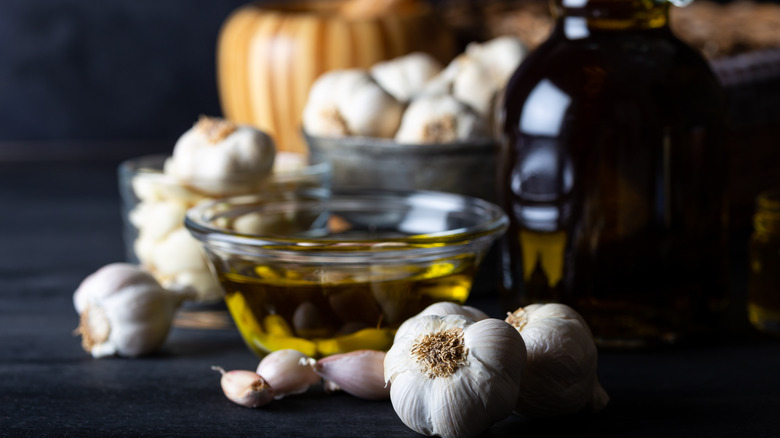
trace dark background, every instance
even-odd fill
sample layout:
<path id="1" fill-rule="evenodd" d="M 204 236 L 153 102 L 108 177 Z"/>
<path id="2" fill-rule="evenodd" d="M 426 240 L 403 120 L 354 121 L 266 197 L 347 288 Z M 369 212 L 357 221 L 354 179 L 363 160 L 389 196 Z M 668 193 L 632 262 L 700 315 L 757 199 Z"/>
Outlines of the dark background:
<path id="1" fill-rule="evenodd" d="M 99 141 L 104 140 L 134 140 L 171 141 L 190 126 L 199 114 L 220 115 L 215 70 L 216 41 L 220 27 L 231 11 L 248 1 L 239 0 L 1 0 L 0 5 L 0 142 L 35 142 L 51 140 Z"/>

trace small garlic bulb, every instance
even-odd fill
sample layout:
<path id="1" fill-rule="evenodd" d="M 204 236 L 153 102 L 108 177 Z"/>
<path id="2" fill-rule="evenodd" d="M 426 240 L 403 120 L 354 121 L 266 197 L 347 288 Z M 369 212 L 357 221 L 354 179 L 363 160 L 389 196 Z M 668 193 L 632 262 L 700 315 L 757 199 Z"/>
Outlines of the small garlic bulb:
<path id="1" fill-rule="evenodd" d="M 511 413 L 518 396 L 522 371 L 527 356 L 523 340 L 513 327 L 501 320 L 489 318 L 477 322 L 460 315 L 426 315 L 409 319 L 399 327 L 393 345 L 387 353 L 384 364 L 385 381 L 390 383 L 390 394 L 392 405 L 402 421 L 413 430 L 424 435 L 437 435 L 443 437 L 475 437 Z"/>
<path id="2" fill-rule="evenodd" d="M 358 350 L 347 353 L 332 355 L 318 360 L 314 366 L 315 371 L 324 378 L 330 388 L 336 388 L 356 397 L 368 400 L 381 400 L 388 399 L 390 395 L 390 390 L 384 379 L 384 360 L 387 354 L 383 351 L 371 350 Z"/>
<path id="3" fill-rule="evenodd" d="M 400 143 L 413 144 L 438 143 L 447 143 L 483 137 L 486 135 L 486 122 L 467 105 L 447 94 L 439 94 L 437 95 L 425 95 L 415 98 L 404 112 L 401 124 L 395 136 L 395 140 Z"/>
<path id="4" fill-rule="evenodd" d="M 311 386 L 321 382 L 321 377 L 312 369 L 315 360 L 304 354 L 294 349 L 282 349 L 270 353 L 261 360 L 257 368 L 256 373 L 263 377 L 274 389 L 276 399 L 280 399 L 286 396 L 303 393 Z"/>
<path id="5" fill-rule="evenodd" d="M 151 353 L 161 346 L 165 340 L 171 326 L 174 314 L 183 301 L 194 298 L 195 294 L 192 290 L 165 290 L 150 273 L 134 265 L 125 263 L 113 263 L 103 267 L 84 279 L 73 295 L 74 307 L 81 317 L 76 333 L 82 335 L 82 347 L 96 358 L 114 355 L 129 357 L 136 357 Z"/>
<path id="6" fill-rule="evenodd" d="M 246 191 L 248 187 L 270 174 L 273 168 L 276 150 L 275 144 L 270 136 L 264 132 L 249 126 L 237 125 L 227 120 L 202 116 L 197 123 L 177 140 L 172 155 L 165 164 L 165 173 L 173 176 L 190 186 L 212 196 L 223 196 Z"/>
<path id="7" fill-rule="evenodd" d="M 386 138 L 392 138 L 398 127 L 405 106 L 377 84 L 367 71 L 356 69 L 330 71 L 320 76 L 311 87 L 302 117 L 304 130 L 311 135 L 330 137 L 355 136 Z"/>
<path id="8" fill-rule="evenodd" d="M 256 408 L 266 405 L 274 399 L 274 390 L 265 379 L 252 371 L 244 370 L 234 370 L 227 372 L 222 368 L 217 366 L 212 366 L 213 370 L 219 371 L 222 375 L 220 382 L 221 387 L 226 397 L 231 401 L 237 404 L 245 407 Z"/>
<path id="9" fill-rule="evenodd" d="M 421 52 L 416 52 L 375 64 L 370 70 L 371 75 L 381 87 L 402 103 L 408 102 L 421 91 L 427 82 L 442 70 L 442 65 L 429 54 Z"/>
<path id="10" fill-rule="evenodd" d="M 574 309 L 562 304 L 552 303 L 550 304 L 535 304 L 520 308 L 507 316 L 506 320 L 516 328 L 525 341 L 528 357 L 515 412 L 526 417 L 550 417 L 579 412 L 586 409 L 594 412 L 603 409 L 610 399 L 597 379 L 597 350 L 589 328 L 580 315 Z"/>

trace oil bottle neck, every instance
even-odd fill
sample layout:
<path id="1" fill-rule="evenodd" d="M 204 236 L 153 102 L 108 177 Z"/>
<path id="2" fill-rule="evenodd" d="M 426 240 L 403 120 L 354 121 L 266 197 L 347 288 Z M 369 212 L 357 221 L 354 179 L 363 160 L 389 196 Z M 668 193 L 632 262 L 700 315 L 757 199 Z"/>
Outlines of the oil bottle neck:
<path id="1" fill-rule="evenodd" d="M 564 32 L 576 34 L 580 32 L 599 30 L 638 30 L 664 28 L 668 26 L 669 8 L 670 4 L 664 0 L 551 0 L 552 13 L 556 18 L 559 26 L 563 26 Z"/>

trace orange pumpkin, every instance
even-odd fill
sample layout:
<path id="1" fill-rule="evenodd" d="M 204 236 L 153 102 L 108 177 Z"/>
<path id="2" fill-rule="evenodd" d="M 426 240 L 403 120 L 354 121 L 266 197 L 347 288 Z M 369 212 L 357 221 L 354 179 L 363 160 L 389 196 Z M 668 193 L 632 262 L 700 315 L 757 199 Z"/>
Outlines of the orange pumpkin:
<path id="1" fill-rule="evenodd" d="M 224 116 L 236 122 L 253 125 L 273 136 L 279 149 L 307 153 L 301 133 L 301 116 L 311 85 L 320 74 L 330 70 L 346 68 L 367 68 L 378 62 L 416 51 L 425 51 L 446 64 L 454 55 L 455 47 L 453 34 L 438 18 L 430 6 L 422 1 L 391 1 L 386 10 L 356 7 L 376 0 L 328 1 L 307 1 L 272 4 L 248 4 L 234 11 L 223 24 L 217 44 L 217 75 L 219 95 Z"/>

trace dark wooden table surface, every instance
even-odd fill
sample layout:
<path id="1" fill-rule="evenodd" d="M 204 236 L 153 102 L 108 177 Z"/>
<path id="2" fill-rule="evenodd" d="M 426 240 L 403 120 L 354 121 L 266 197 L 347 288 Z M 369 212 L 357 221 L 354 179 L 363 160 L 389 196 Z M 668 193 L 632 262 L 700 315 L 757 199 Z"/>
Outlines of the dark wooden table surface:
<path id="1" fill-rule="evenodd" d="M 365 402 L 343 394 L 327 394 L 318 387 L 301 396 L 288 397 L 259 410 L 244 409 L 226 400 L 219 389 L 219 375 L 209 367 L 254 369 L 258 361 L 243 344 L 236 330 L 174 328 L 161 352 L 144 359 L 93 359 L 81 349 L 79 339 L 72 334 L 78 319 L 72 304 L 72 293 L 83 278 L 101 266 L 124 258 L 116 177 L 116 160 L 83 156 L 78 159 L 0 161 L 0 437 L 91 436 L 210 436 L 214 437 L 271 436 L 384 437 L 417 435 L 402 424 L 389 402 Z M 495 425 L 485 436 L 498 436 L 733 437 L 780 437 L 780 340 L 753 331 L 744 317 L 744 236 L 735 233 L 733 246 L 732 307 L 721 331 L 703 343 L 658 350 L 624 352 L 600 351 L 599 377 L 611 397 L 610 405 L 598 415 L 578 415 L 551 420 L 524 421 L 513 416 Z M 500 317 L 501 309 L 488 287 L 470 302 Z"/>

